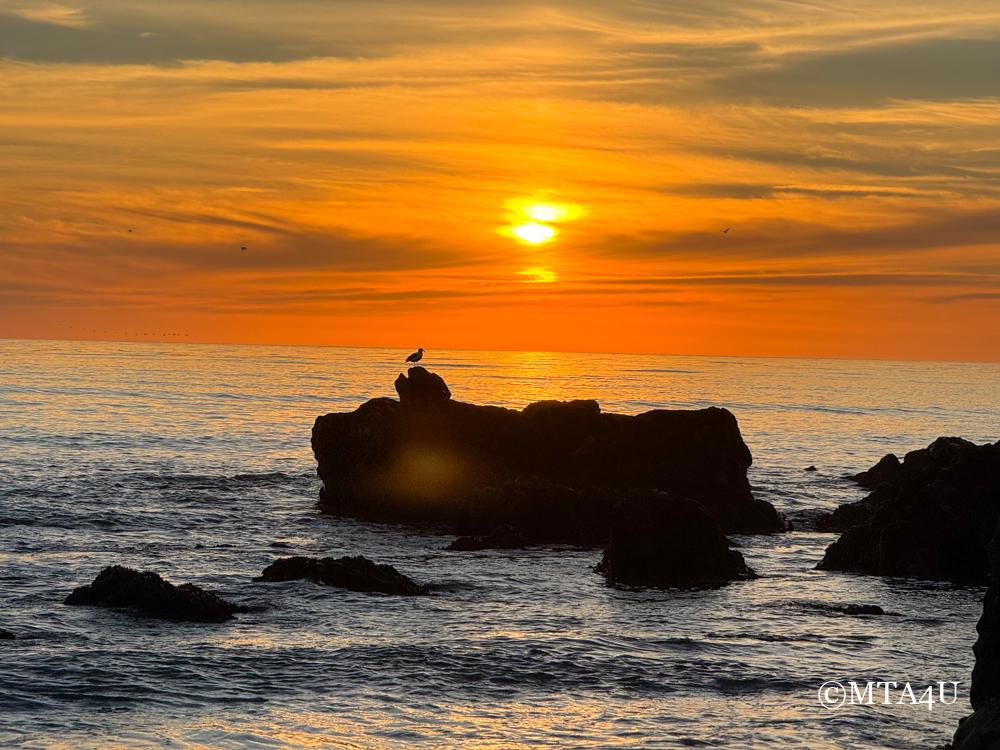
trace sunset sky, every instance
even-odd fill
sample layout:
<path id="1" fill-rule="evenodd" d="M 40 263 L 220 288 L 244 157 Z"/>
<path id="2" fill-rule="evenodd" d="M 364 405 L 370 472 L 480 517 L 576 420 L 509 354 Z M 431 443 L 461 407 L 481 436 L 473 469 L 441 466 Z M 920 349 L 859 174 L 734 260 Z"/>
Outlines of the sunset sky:
<path id="1" fill-rule="evenodd" d="M 89 0 L 68 4 L 0 0 L 0 337 L 37 337 L 643 352 L 1000 360 L 1000 6 L 996 1 L 812 3 L 770 0 L 684 0 L 680 2 L 476 2 Z"/>

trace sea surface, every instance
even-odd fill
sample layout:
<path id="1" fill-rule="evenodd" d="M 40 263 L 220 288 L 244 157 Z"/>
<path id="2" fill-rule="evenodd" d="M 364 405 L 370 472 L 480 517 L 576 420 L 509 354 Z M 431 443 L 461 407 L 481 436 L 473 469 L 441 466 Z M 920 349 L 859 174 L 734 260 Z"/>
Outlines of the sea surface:
<path id="1" fill-rule="evenodd" d="M 578 748 L 930 748 L 949 738 L 966 705 L 982 589 L 814 571 L 833 535 L 807 532 L 734 538 L 761 579 L 705 591 L 640 591 L 612 589 L 592 570 L 600 551 L 569 549 L 451 553 L 442 549 L 452 538 L 405 528 L 324 517 L 315 508 L 319 487 L 308 439 L 316 415 L 354 408 L 368 398 L 390 394 L 406 350 L 0 340 L 0 625 L 19 639 L 0 642 L 0 746 L 34 748 Z M 755 459 L 750 476 L 756 494 L 786 512 L 833 507 L 863 494 L 842 476 L 868 467 L 884 454 L 923 447 L 939 435 L 959 435 L 978 442 L 1000 439 L 1000 366 L 984 364 L 450 351 L 430 351 L 424 364 L 446 377 L 456 399 L 517 407 L 542 398 L 598 398 L 605 410 L 629 413 L 721 405 L 733 410 Z M 69 592 L 115 562 L 156 571 L 175 582 L 193 582 L 255 608 L 227 625 L 172 624 L 60 603 Z M 306 582 L 254 583 L 251 579 L 278 556 L 364 554 L 433 586 L 434 596 L 413 599 L 351 593 Z M 821 708 L 816 691 L 827 680 L 962 681 L 958 704 Z M 898 616 L 853 618 L 826 608 L 845 603 L 878 604 Z"/>

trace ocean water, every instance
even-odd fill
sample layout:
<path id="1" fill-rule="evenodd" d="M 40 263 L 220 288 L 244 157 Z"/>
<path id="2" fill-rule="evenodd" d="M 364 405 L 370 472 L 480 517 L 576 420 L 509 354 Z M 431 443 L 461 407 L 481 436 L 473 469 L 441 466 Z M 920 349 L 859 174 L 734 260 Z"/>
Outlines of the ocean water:
<path id="1" fill-rule="evenodd" d="M 308 443 L 313 418 L 391 392 L 405 352 L 398 350 L 0 341 L 0 625 L 20 637 L 0 644 L 0 747 L 363 748 L 522 747 L 929 748 L 948 739 L 966 707 L 981 589 L 813 571 L 833 535 L 805 532 L 734 539 L 762 578 L 709 591 L 629 591 L 610 588 L 591 570 L 601 552 L 571 549 L 448 553 L 449 537 L 322 516 L 314 509 L 319 485 Z M 722 405 L 734 411 L 755 458 L 750 478 L 757 494 L 786 512 L 832 507 L 863 495 L 841 476 L 868 467 L 884 454 L 922 447 L 939 435 L 960 435 L 978 442 L 1000 438 L 1000 366 L 982 364 L 432 351 L 425 364 L 445 377 L 457 399 L 517 407 L 542 398 L 596 397 L 609 412 Z M 223 626 L 171 624 L 60 603 L 67 593 L 113 562 L 158 571 L 173 582 L 195 582 L 256 609 Z M 414 600 L 350 593 L 303 582 L 264 584 L 251 581 L 273 558 L 288 555 L 366 554 L 434 587 L 434 596 Z M 816 699 L 821 682 L 847 680 L 962 681 L 957 705 L 820 708 Z M 878 603 L 897 617 L 853 617 L 832 613 L 823 604 Z"/>

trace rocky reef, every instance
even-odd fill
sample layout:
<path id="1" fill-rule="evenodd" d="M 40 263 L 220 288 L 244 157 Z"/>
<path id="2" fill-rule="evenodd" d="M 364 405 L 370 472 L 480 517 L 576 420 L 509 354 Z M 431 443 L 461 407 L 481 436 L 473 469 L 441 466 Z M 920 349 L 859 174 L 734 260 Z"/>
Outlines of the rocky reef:
<path id="1" fill-rule="evenodd" d="M 984 599 L 983 613 L 977 625 L 978 638 L 973 648 L 976 659 L 972 675 L 970 701 L 975 713 L 961 721 L 952 744 L 953 750 L 1000 750 L 1000 525 L 997 525 L 987 549 L 991 564 L 991 582 Z"/>
<path id="2" fill-rule="evenodd" d="M 375 398 L 349 413 L 328 414 L 315 420 L 311 443 L 323 484 L 319 508 L 328 513 L 389 522 L 427 522 L 441 524 L 455 533 L 482 537 L 505 525 L 536 542 L 602 545 L 608 540 L 613 506 L 632 489 L 661 490 L 697 501 L 724 532 L 763 533 L 783 530 L 783 522 L 771 504 L 753 498 L 746 476 L 752 459 L 733 414 L 719 407 L 688 411 L 656 410 L 633 416 L 602 413 L 597 401 L 542 401 L 518 410 L 456 402 L 442 377 L 416 366 L 395 381 L 399 399 Z"/>
<path id="3" fill-rule="evenodd" d="M 612 584 L 633 586 L 686 587 L 714 586 L 734 580 L 756 578 L 755 574 L 746 564 L 741 553 L 730 548 L 729 542 L 714 518 L 697 502 L 681 497 L 672 497 L 660 492 L 632 491 L 616 507 L 612 518 L 610 537 L 603 558 L 597 568 Z"/>
<path id="4" fill-rule="evenodd" d="M 391 565 L 377 564 L 363 556 L 346 556 L 339 558 L 320 558 L 296 556 L 280 559 L 269 565 L 255 581 L 276 582 L 304 579 L 351 591 L 411 596 L 428 594 L 426 589 L 398 571 Z"/>
<path id="5" fill-rule="evenodd" d="M 843 532 L 841 538 L 829 547 L 818 569 L 847 571 L 886 576 L 902 576 L 985 584 L 989 579 L 989 563 L 986 548 L 991 532 L 1000 517 L 1000 443 L 978 445 L 957 437 L 940 437 L 928 447 L 908 453 L 900 463 L 889 455 L 857 479 L 865 486 L 875 486 L 872 492 L 860 502 L 842 505 L 820 524 L 821 528 Z"/>
<path id="6" fill-rule="evenodd" d="M 202 622 L 225 622 L 244 609 L 192 584 L 174 585 L 166 581 L 154 572 L 142 572 L 118 565 L 108 567 L 101 571 L 92 583 L 75 589 L 63 602 L 68 605 L 73 605 L 128 609 L 149 617 L 175 621 Z"/>

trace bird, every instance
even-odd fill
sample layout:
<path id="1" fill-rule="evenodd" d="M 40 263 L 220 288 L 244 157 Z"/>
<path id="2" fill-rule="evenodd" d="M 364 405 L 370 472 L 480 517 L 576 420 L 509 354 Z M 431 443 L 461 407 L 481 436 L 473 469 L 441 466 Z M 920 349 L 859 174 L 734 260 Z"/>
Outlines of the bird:
<path id="1" fill-rule="evenodd" d="M 728 234 L 730 230 L 730 227 L 726 227 L 722 232 L 724 234 Z"/>
<path id="2" fill-rule="evenodd" d="M 406 362 L 418 363 L 423 357 L 424 349 L 421 347 L 415 352 L 411 354 L 406 358 Z"/>
<path id="3" fill-rule="evenodd" d="M 241 251 L 246 251 L 248 249 L 247 246 L 241 246 Z"/>

